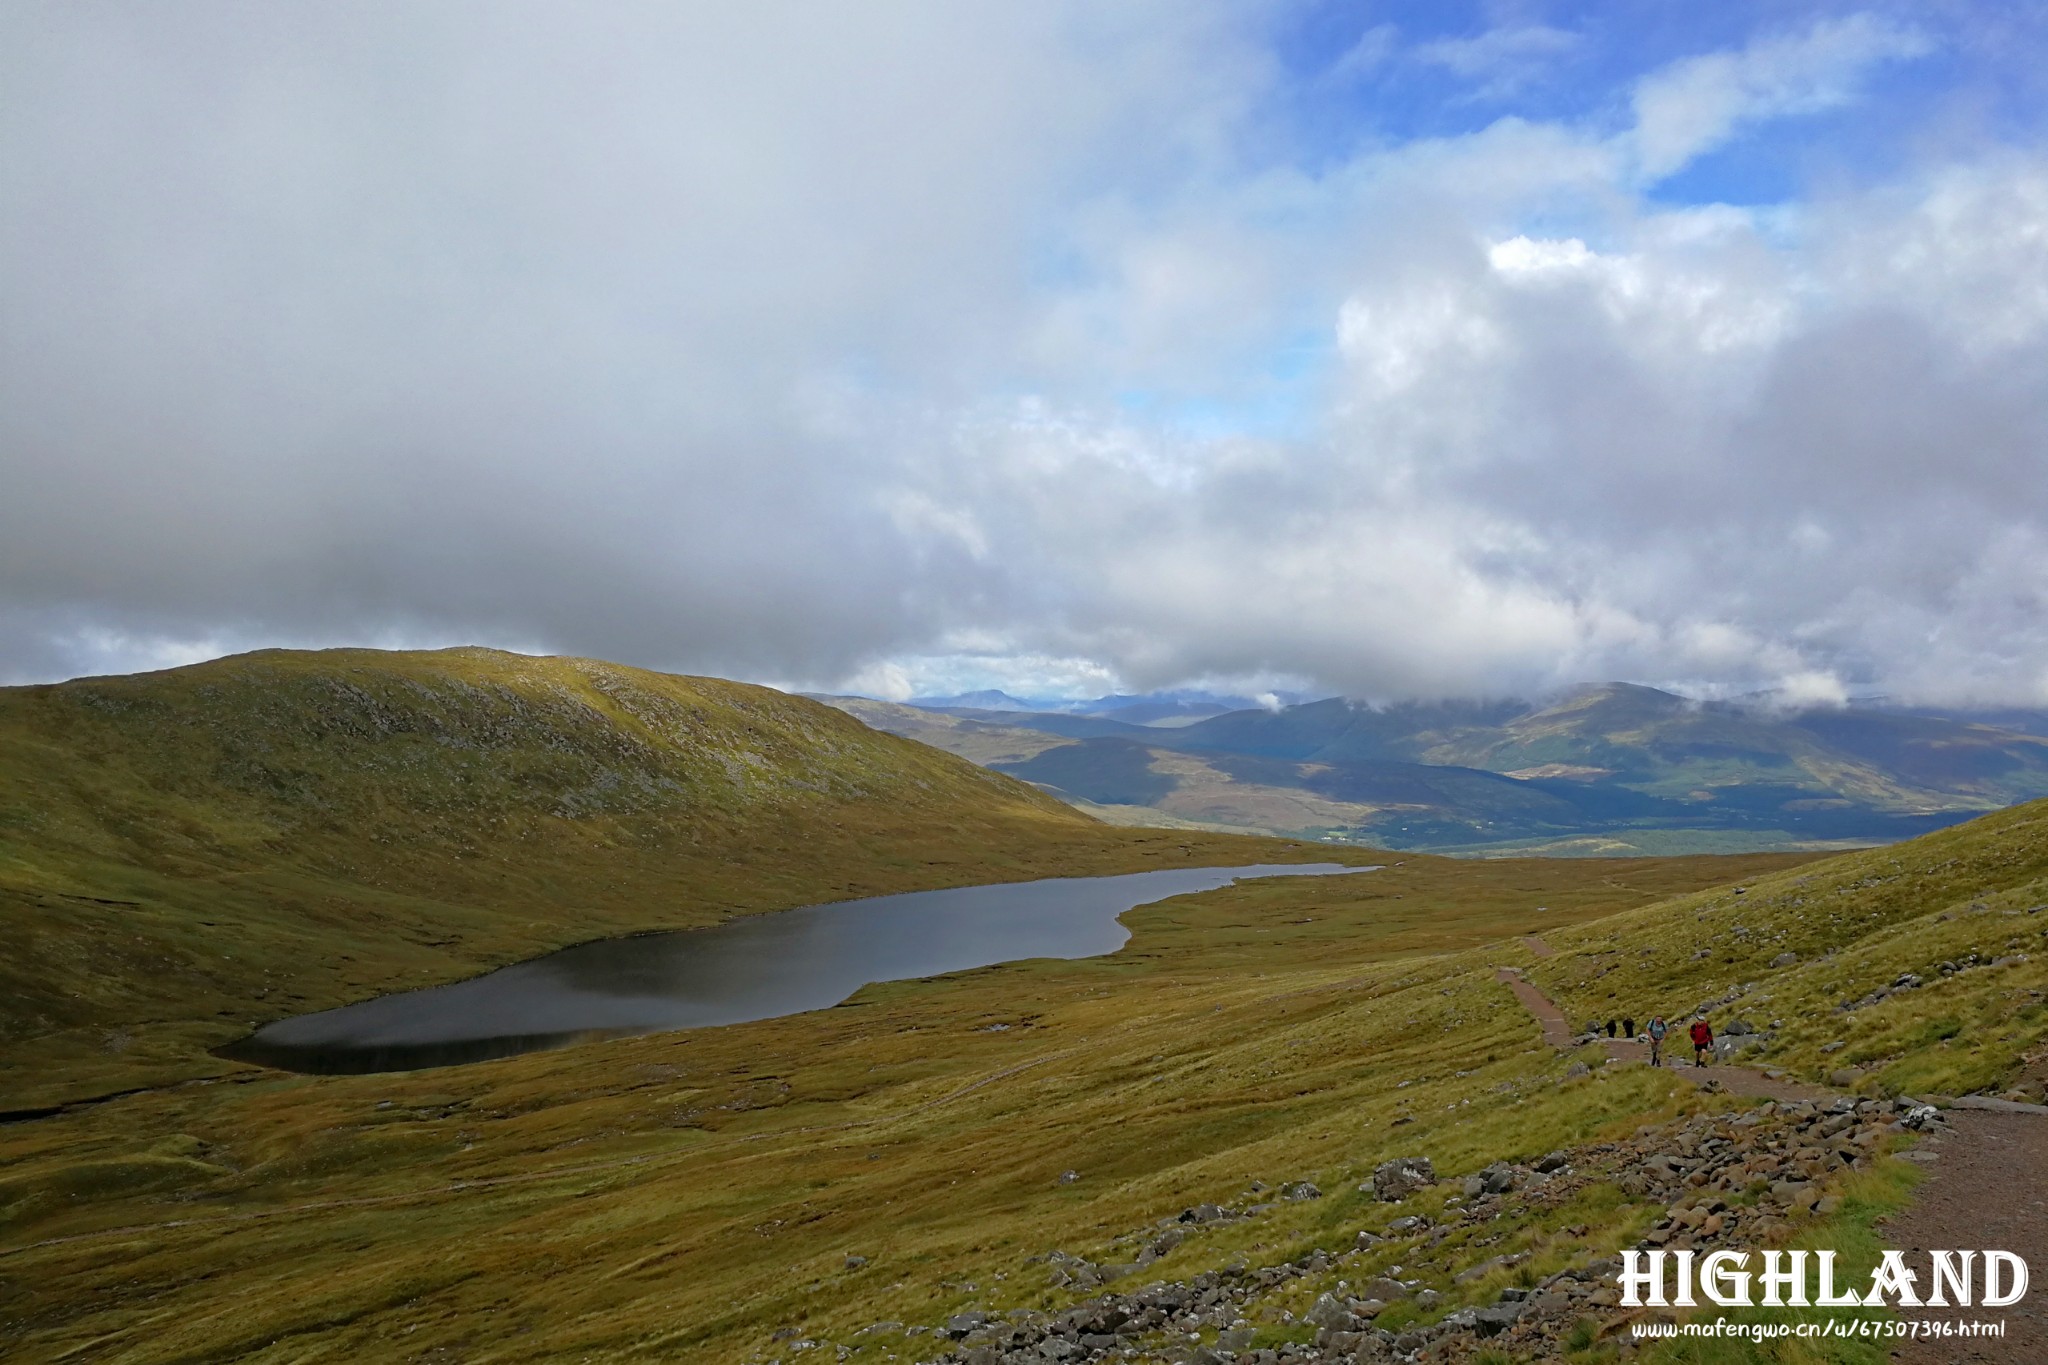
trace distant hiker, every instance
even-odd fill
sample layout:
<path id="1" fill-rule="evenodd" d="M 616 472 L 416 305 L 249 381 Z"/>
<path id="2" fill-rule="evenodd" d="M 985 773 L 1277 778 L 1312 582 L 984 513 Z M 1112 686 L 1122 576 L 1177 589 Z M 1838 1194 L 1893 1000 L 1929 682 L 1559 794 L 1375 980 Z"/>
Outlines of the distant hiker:
<path id="1" fill-rule="evenodd" d="M 1632 1041 L 1637 1038 L 1635 1022 L 1631 1017 L 1624 1020 L 1622 1032 L 1624 1037 Z"/>
<path id="2" fill-rule="evenodd" d="M 1607 1037 L 1611 1039 L 1616 1037 L 1617 1031 L 1617 1021 L 1611 1018 L 1605 1022 L 1605 1030 Z"/>
<path id="3" fill-rule="evenodd" d="M 1701 1015 L 1695 1019 L 1690 1028 L 1690 1038 L 1695 1050 L 1695 1066 L 1705 1066 L 1711 1056 L 1714 1041 L 1713 1032 L 1705 1017 Z"/>
<path id="4" fill-rule="evenodd" d="M 1650 1063 L 1654 1066 L 1661 1066 L 1661 1045 L 1669 1029 L 1662 1015 L 1650 1018 L 1647 1027 L 1647 1032 L 1650 1044 Z"/>

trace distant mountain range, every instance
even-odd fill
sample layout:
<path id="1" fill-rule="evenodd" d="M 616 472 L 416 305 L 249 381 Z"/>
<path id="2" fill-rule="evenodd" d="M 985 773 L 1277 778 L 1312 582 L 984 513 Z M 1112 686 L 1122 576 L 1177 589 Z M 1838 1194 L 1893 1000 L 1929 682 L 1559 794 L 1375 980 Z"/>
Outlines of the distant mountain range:
<path id="1" fill-rule="evenodd" d="M 1551 702 L 1444 702 L 1375 707 L 1334 697 L 1271 709 L 1250 705 L 1198 715 L 1176 710 L 1244 700 L 1187 696 L 1107 698 L 1057 711 L 966 705 L 976 694 L 899 705 L 856 698 L 824 698 L 875 726 L 935 745 L 1039 785 L 1076 805 L 1114 821 L 1267 831 L 1409 848 L 1578 852 L 1675 852 L 1883 841 L 1910 836 L 2048 792 L 2048 713 L 2009 710 L 1983 716 L 1875 706 L 1783 711 L 1751 702 L 1700 702 L 1648 687 L 1617 683 L 1580 690 Z"/>
<path id="2" fill-rule="evenodd" d="M 1019 698 L 999 690 L 990 689 L 948 696 L 916 697 L 905 704 L 919 709 L 970 712 L 1057 714 L 1109 717 L 1138 726 L 1178 725 L 1238 710 L 1259 709 L 1261 704 L 1257 699 L 1186 689 L 1140 694 L 1113 694 L 1089 700 Z M 1308 700 L 1303 694 L 1281 693 L 1274 698 L 1284 705 Z"/>

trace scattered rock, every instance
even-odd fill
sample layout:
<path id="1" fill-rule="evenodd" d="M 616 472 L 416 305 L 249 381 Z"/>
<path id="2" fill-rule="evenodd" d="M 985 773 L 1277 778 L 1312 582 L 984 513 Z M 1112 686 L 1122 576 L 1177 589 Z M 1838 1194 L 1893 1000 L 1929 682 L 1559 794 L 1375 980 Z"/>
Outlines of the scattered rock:
<path id="1" fill-rule="evenodd" d="M 979 1312 L 968 1312 L 953 1316 L 947 1322 L 944 1329 L 945 1334 L 959 1340 L 988 1325 L 990 1320 L 989 1315 Z"/>
<path id="2" fill-rule="evenodd" d="M 1480 1282 L 1524 1261 L 1516 1252 L 1458 1268 L 1441 1262 L 1453 1247 L 1486 1247 L 1486 1234 L 1455 1242 L 1442 1240 L 1452 1229 L 1480 1231 L 1511 1197 L 1485 1188 L 1506 1181 L 1514 1199 L 1562 1211 L 1594 1184 L 1612 1182 L 1633 1201 L 1666 1210 L 1640 1245 L 1696 1250 L 1784 1241 L 1808 1215 L 1824 1216 L 1842 1207 L 1828 1188 L 1839 1175 L 1872 1159 L 1891 1131 L 1940 1131 L 1941 1111 L 1917 1100 L 1882 1101 L 1842 1095 L 1827 1101 L 1768 1102 L 1738 1113 L 1708 1113 L 1640 1129 L 1634 1137 L 1548 1154 L 1528 1168 L 1499 1161 L 1473 1176 L 1483 1192 L 1467 1207 L 1447 1206 L 1441 1228 L 1414 1214 L 1392 1220 L 1388 1233 L 1422 1235 L 1412 1248 L 1432 1278 L 1449 1272 L 1453 1286 L 1447 1293 L 1424 1287 L 1420 1274 L 1395 1266 L 1352 1287 L 1336 1277 L 1348 1257 L 1386 1245 L 1371 1232 L 1358 1232 L 1356 1247 L 1338 1254 L 1315 1249 L 1286 1262 L 1247 1270 L 1242 1261 L 1177 1282 L 1099 1296 L 1052 1313 L 1020 1308 L 1001 1318 L 962 1312 L 940 1329 L 903 1328 L 904 1337 L 940 1337 L 943 1352 L 925 1365 L 1099 1365 L 1134 1358 L 1217 1365 L 1322 1365 L 1412 1357 L 1445 1362 L 1474 1359 L 1484 1351 L 1516 1361 L 1560 1359 L 1575 1325 L 1590 1317 L 1619 1332 L 1615 1258 L 1578 1261 L 1529 1285 L 1506 1285 L 1490 1305 L 1469 1302 Z M 1304 1279 L 1314 1303 L 1298 1320 L 1315 1338 L 1253 1350 L 1250 1320 L 1298 1321 L 1265 1296 L 1293 1292 Z M 1436 1182 L 1430 1162 L 1411 1157 L 1380 1166 L 1366 1190 L 1399 1190 L 1396 1200 Z M 1217 1205 L 1200 1205 L 1141 1232 L 1148 1249 L 1192 1235 L 1210 1209 L 1226 1218 L 1240 1216 Z M 1448 1306 L 1443 1317 L 1394 1332 L 1377 1327 L 1383 1308 L 1406 1300 L 1426 1319 Z M 1054 1252 L 1046 1257 L 1058 1274 L 1108 1274 L 1122 1270 Z M 1907 1153 L 1918 1161 L 1936 1159 L 1924 1146 Z M 1582 1238 L 1589 1229 L 1575 1224 L 1566 1235 Z M 803 1342 L 792 1351 L 833 1345 Z"/>
<path id="3" fill-rule="evenodd" d="M 1412 1296 L 1412 1291 L 1406 1284 L 1389 1276 L 1379 1276 L 1367 1281 L 1359 1290 L 1362 1297 L 1369 1300 L 1378 1300 L 1385 1302 L 1406 1299 Z"/>
<path id="4" fill-rule="evenodd" d="M 1909 1108 L 1898 1121 L 1906 1128 L 1916 1131 L 1923 1131 L 1943 1123 L 1943 1118 L 1939 1109 L 1932 1105 L 1922 1104 Z"/>
<path id="5" fill-rule="evenodd" d="M 1427 1157 L 1397 1158 L 1375 1168 L 1372 1185 L 1375 1196 L 1383 1202 L 1397 1202 L 1436 1183 L 1436 1176 L 1432 1162 Z"/>

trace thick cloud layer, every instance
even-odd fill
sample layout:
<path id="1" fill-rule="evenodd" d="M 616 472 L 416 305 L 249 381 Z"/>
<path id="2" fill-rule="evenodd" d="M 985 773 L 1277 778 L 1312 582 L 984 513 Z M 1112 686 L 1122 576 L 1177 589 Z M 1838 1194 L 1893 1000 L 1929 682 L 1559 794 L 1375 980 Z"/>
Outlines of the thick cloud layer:
<path id="1" fill-rule="evenodd" d="M 1289 679 L 1369 697 L 1519 691 L 1606 677 L 1956 700 L 2048 701 L 2048 157 L 2037 139 L 1961 128 L 1878 172 L 1845 168 L 1798 198 L 1738 209 L 1671 194 L 1672 177 L 1763 129 L 1876 100 L 1883 76 L 1954 45 L 1956 36 L 1846 11 L 1778 28 L 1629 77 L 1600 112 L 1490 115 L 1460 132 L 1400 141 L 1362 122 L 1336 155 L 1278 114 L 1302 74 L 1274 55 L 1275 11 L 1171 5 L 858 5 L 16 6 L 0 26 L 0 672 L 17 679 L 140 666 L 266 643 L 495 643 L 816 685 L 1164 685 L 1198 678 Z M 1314 80 L 1383 80 L 1403 62 L 1469 79 L 1476 99 L 1511 101 L 1584 43 L 1534 22 L 1451 40 L 1372 29 Z"/>

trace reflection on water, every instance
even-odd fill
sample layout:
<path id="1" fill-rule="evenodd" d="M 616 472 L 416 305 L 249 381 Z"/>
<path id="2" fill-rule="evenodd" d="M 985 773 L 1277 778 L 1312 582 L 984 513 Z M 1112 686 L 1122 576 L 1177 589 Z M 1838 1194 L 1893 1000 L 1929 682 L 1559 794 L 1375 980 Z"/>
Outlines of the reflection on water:
<path id="1" fill-rule="evenodd" d="M 601 1038 L 742 1022 L 832 1006 L 872 982 L 922 977 L 1031 957 L 1079 958 L 1115 952 L 1129 936 L 1116 917 L 1134 906 L 1254 877 L 1337 874 L 1365 870 L 1332 863 L 1167 870 L 1110 877 L 1047 880 L 904 894 L 749 916 L 704 929 L 591 942 L 456 984 L 411 991 L 272 1023 L 219 1054 L 284 1069 L 327 1074 L 399 1070 L 486 1060 Z"/>

